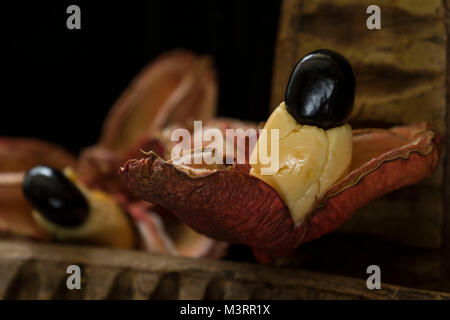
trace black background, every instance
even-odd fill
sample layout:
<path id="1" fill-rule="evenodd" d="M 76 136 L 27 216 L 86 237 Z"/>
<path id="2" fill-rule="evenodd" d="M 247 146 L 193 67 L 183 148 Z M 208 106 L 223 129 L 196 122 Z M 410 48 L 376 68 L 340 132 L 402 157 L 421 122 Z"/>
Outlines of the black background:
<path id="1" fill-rule="evenodd" d="M 264 2 L 229 0 L 177 1 L 67 1 L 54 1 L 35 1 L 1 4 L 2 38 L 3 63 L 1 75 L 3 80 L 0 135 L 37 137 L 61 144 L 77 152 L 83 147 L 94 144 L 98 136 L 102 121 L 109 108 L 139 70 L 160 53 L 171 48 L 187 48 L 199 53 L 208 53 L 213 56 L 219 77 L 219 115 L 259 121 L 266 119 L 269 111 L 269 97 L 273 55 L 277 29 L 280 0 Z M 66 26 L 67 8 L 72 3 L 81 7 L 81 30 L 68 30 Z"/>

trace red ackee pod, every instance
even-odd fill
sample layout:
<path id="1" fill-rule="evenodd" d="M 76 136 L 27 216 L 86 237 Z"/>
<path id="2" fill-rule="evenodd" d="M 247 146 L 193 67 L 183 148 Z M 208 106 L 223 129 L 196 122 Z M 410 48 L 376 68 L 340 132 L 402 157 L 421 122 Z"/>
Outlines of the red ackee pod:
<path id="1" fill-rule="evenodd" d="M 440 140 L 439 135 L 425 124 L 418 124 L 409 126 L 395 127 L 389 130 L 377 129 L 354 130 L 352 163 L 349 173 L 330 189 L 323 198 L 318 200 L 315 209 L 299 224 L 294 223 L 286 206 L 275 189 L 264 182 L 248 174 L 248 166 L 231 165 L 194 167 L 179 165 L 171 161 L 166 161 L 152 153 L 148 158 L 137 160 L 129 160 L 122 169 L 122 174 L 127 180 L 129 187 L 138 197 L 162 206 L 168 209 L 193 229 L 210 237 L 235 243 L 247 244 L 255 250 L 257 258 L 263 262 L 273 253 L 281 254 L 297 247 L 303 242 L 309 241 L 335 230 L 357 210 L 370 201 L 386 193 L 405 186 L 413 184 L 430 175 L 438 163 Z"/>

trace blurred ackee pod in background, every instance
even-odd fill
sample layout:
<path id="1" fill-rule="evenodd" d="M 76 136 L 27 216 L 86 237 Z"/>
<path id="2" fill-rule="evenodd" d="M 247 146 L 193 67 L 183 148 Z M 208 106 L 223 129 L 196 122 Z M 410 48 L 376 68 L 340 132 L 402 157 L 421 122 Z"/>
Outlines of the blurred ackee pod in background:
<path id="1" fill-rule="evenodd" d="M 83 189 L 86 194 L 98 190 L 110 195 L 132 219 L 139 237 L 139 248 L 149 251 L 181 256 L 220 258 L 226 253 L 227 243 L 210 239 L 193 231 L 164 209 L 142 201 L 132 196 L 118 173 L 121 164 L 131 156 L 146 156 L 140 150 L 157 152 L 163 156 L 171 149 L 170 132 L 167 128 L 191 128 L 194 120 L 209 121 L 216 113 L 217 88 L 215 72 L 209 57 L 202 56 L 183 50 L 175 50 L 162 55 L 142 71 L 112 107 L 104 123 L 101 136 L 97 144 L 84 150 L 78 159 L 61 148 L 51 144 L 30 139 L 14 139 L 4 138 L 0 140 L 0 188 L 4 190 L 0 197 L 0 230 L 11 234 L 40 239 L 50 239 L 53 230 L 43 230 L 37 226 L 31 215 L 32 208 L 23 197 L 21 184 L 25 172 L 34 166 L 45 165 L 61 170 L 67 167 L 75 168 L 73 178 L 84 185 Z M 90 239 L 86 239 L 82 243 L 89 243 Z"/>
<path id="2" fill-rule="evenodd" d="M 97 145 L 113 151 L 117 154 L 122 156 L 141 139 L 147 135 L 151 135 L 170 125 L 178 125 L 183 128 L 189 127 L 193 120 L 208 120 L 215 116 L 217 99 L 217 87 L 215 71 L 212 65 L 211 58 L 207 56 L 198 56 L 190 52 L 182 50 L 176 50 L 163 54 L 142 71 L 118 99 L 107 116 L 104 123 L 102 133 Z"/>
<path id="3" fill-rule="evenodd" d="M 145 157 L 144 151 L 153 151 L 164 157 L 168 155 L 174 143 L 170 139 L 172 130 L 179 128 L 191 130 L 194 120 L 208 121 L 216 114 L 217 88 L 215 71 L 208 56 L 199 56 L 184 50 L 175 50 L 164 54 L 151 63 L 135 79 L 114 104 L 104 122 L 101 137 L 95 146 L 85 149 L 80 157 L 76 172 L 82 182 L 91 188 L 105 191 L 113 195 L 120 204 L 132 217 L 139 235 L 141 249 L 173 255 L 196 257 L 222 257 L 226 251 L 227 244 L 206 237 L 195 232 L 166 210 L 135 198 L 129 191 L 122 177 L 118 174 L 120 166 L 130 157 Z"/>

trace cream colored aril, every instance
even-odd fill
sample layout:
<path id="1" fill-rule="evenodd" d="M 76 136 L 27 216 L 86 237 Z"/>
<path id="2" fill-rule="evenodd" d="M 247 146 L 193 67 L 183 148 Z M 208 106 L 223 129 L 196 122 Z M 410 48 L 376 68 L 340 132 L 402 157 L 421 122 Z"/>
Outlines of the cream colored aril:
<path id="1" fill-rule="evenodd" d="M 319 200 L 329 189 L 333 185 L 348 172 L 352 157 L 352 130 L 350 125 L 346 124 L 326 130 L 313 126 L 300 124 L 288 113 L 284 101 L 276 108 L 267 121 L 264 127 L 267 131 L 267 139 L 259 139 L 250 159 L 251 168 L 250 174 L 264 181 L 273 187 L 278 193 L 287 206 L 295 223 L 301 222 L 309 212 L 313 210 Z M 272 140 L 271 129 L 278 129 L 278 165 L 275 169 L 264 172 L 263 168 L 268 168 L 271 164 L 263 165 L 259 155 L 259 150 L 264 147 L 269 156 L 272 149 L 276 149 Z"/>
<path id="2" fill-rule="evenodd" d="M 57 224 L 51 221 L 34 209 L 32 214 L 38 226 L 52 238 L 58 241 L 81 243 L 127 249 L 135 247 L 136 241 L 132 223 L 130 219 L 111 196 L 101 191 L 93 190 L 88 189 L 80 183 L 72 169 L 66 168 L 64 173 L 79 189 L 86 198 L 89 204 L 90 209 L 87 218 L 80 226 L 72 227 L 68 227 Z"/>

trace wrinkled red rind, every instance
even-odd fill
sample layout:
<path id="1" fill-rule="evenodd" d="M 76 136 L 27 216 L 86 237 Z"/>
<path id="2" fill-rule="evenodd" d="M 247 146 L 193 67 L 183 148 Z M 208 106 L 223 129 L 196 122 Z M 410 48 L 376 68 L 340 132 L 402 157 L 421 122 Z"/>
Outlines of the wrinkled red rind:
<path id="1" fill-rule="evenodd" d="M 36 225 L 31 216 L 31 208 L 22 193 L 21 176 L 28 170 L 37 165 L 47 165 L 58 169 L 62 169 L 66 167 L 75 167 L 77 162 L 76 158 L 73 154 L 57 145 L 47 142 L 35 139 L 27 138 L 11 138 L 1 137 L 0 142 L 0 233 L 3 236 L 18 236 L 43 240 L 47 237 Z M 11 177 L 18 181 L 13 182 L 7 177 Z"/>
<path id="2" fill-rule="evenodd" d="M 122 169 L 122 174 L 127 180 L 130 190 L 143 199 L 160 205 L 168 209 L 193 229 L 210 237 L 235 243 L 247 244 L 257 250 L 280 251 L 288 251 L 298 246 L 302 242 L 311 240 L 336 229 L 358 209 L 370 201 L 390 191 L 415 183 L 431 174 L 439 160 L 439 135 L 425 124 L 409 125 L 388 130 L 376 129 L 354 130 L 354 156 L 350 173 L 328 191 L 325 197 L 317 202 L 318 207 L 301 223 L 294 225 L 287 208 L 276 191 L 261 180 L 247 174 L 248 166 L 243 172 L 242 168 L 230 167 L 226 170 L 211 171 L 209 174 L 198 176 L 189 175 L 153 153 L 147 159 L 129 160 Z"/>

